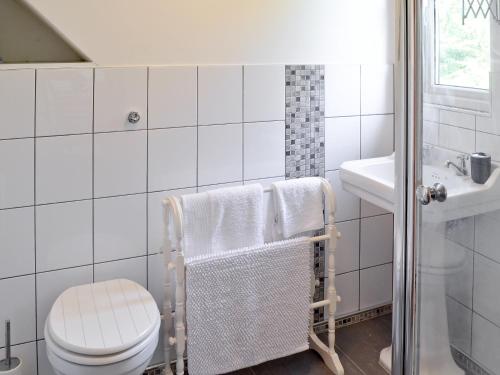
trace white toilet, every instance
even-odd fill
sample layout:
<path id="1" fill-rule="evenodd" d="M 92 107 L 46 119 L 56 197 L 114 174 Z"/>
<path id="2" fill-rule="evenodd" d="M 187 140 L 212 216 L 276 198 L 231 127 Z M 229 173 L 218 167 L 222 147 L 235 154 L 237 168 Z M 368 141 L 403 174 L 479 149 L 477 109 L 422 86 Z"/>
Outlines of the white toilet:
<path id="1" fill-rule="evenodd" d="M 50 312 L 45 325 L 45 335 L 47 355 L 50 362 L 57 375 L 141 375 L 149 363 L 157 346 L 161 319 L 156 303 L 150 293 L 137 283 L 124 279 L 119 279 L 73 287 L 62 293 L 55 302 Z"/>

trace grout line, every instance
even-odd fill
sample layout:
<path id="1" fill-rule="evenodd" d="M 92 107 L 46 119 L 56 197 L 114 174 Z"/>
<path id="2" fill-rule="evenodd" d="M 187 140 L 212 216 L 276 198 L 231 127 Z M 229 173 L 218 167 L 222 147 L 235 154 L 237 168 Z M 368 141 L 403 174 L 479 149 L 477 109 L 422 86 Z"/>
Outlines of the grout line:
<path id="1" fill-rule="evenodd" d="M 242 94 L 241 99 L 241 106 L 242 110 L 241 119 L 242 120 L 241 127 L 242 136 L 241 134 L 242 149 L 241 152 L 242 159 L 241 180 L 244 181 L 245 174 L 245 170 L 244 166 L 245 158 L 244 154 L 245 148 L 245 134 L 244 113 L 244 93 L 245 85 L 244 87 L 245 82 L 244 80 L 245 68 L 243 65 L 241 68 Z"/>
<path id="2" fill-rule="evenodd" d="M 199 66 L 196 66 L 196 186 L 195 188 L 198 193 L 199 181 Z"/>
<path id="3" fill-rule="evenodd" d="M 95 70 L 93 70 L 92 105 L 92 265 L 92 279 L 95 283 L 95 269 L 94 265 L 95 261 Z"/>
<path id="4" fill-rule="evenodd" d="M 37 213 L 36 205 L 33 207 L 34 235 L 34 278 L 35 286 L 34 284 L 35 304 L 34 308 L 35 318 L 35 339 L 38 335 L 38 306 L 37 271 L 37 236 L 36 231 L 37 227 L 36 223 Z M 33 203 L 36 204 L 36 188 L 37 184 L 36 173 L 36 149 L 37 141 L 35 137 L 33 144 L 34 149 L 33 170 L 34 177 L 33 192 Z M 36 136 L 36 127 L 37 123 L 36 119 L 37 109 L 37 70 L 35 70 L 34 73 L 35 78 L 34 83 L 34 126 L 34 135 Z M 36 363 L 37 375 L 39 371 L 39 360 L 38 345 L 34 344 L 36 345 Z"/>
<path id="5" fill-rule="evenodd" d="M 147 128 L 146 138 L 146 190 L 149 190 L 149 132 L 150 134 L 149 125 L 149 89 L 150 75 L 150 71 L 149 66 L 146 71 L 146 130 Z M 145 220 L 146 220 L 145 227 L 145 242 L 146 246 L 145 250 L 146 256 L 146 289 L 150 290 L 149 289 L 149 259 L 147 256 L 149 252 L 149 240 L 148 236 L 149 230 L 149 194 L 146 193 L 145 200 L 145 209 L 146 213 Z"/>
<path id="6" fill-rule="evenodd" d="M 362 222 L 361 219 L 359 223 L 358 238 L 358 245 L 359 243 L 358 250 L 358 271 L 361 267 L 361 258 L 362 238 L 361 234 L 362 228 Z M 360 84 L 359 95 L 359 112 L 362 113 L 362 71 L 362 67 L 360 64 L 359 69 L 359 80 Z M 361 306 L 361 273 L 359 270 L 358 275 L 358 303 L 357 310 L 360 310 Z M 362 137 L 363 131 L 361 118 L 360 117 L 359 126 L 360 131 L 359 144 L 359 159 L 361 159 L 362 151 Z M 359 217 L 362 218 L 362 203 L 360 198 L 359 203 Z"/>

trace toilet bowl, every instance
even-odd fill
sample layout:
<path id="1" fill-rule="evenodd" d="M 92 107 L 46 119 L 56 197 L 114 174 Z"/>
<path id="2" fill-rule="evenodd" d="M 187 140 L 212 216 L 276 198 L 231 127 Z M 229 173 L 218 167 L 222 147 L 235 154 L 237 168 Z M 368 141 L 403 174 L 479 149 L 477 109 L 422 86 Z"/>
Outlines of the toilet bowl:
<path id="1" fill-rule="evenodd" d="M 160 324 L 160 314 L 153 298 L 150 293 L 137 283 L 124 279 L 119 279 L 69 288 L 59 296 L 52 307 L 45 325 L 45 335 L 47 356 L 56 374 L 61 375 L 141 375 L 150 362 L 158 343 Z"/>

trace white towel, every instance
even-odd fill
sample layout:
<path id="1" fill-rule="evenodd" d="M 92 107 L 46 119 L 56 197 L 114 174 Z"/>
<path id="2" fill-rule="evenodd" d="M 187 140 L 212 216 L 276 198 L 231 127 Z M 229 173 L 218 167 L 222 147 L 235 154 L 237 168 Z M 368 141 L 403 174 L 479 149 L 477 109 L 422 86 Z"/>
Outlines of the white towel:
<path id="1" fill-rule="evenodd" d="M 213 190 L 204 193 L 185 195 L 181 197 L 183 209 L 183 227 L 184 231 L 183 242 L 183 247 L 186 258 L 244 247 L 264 244 L 263 199 L 263 191 L 261 185 L 255 184 L 246 186 L 225 188 Z"/>
<path id="2" fill-rule="evenodd" d="M 241 249 L 216 255 L 193 258 L 186 265 L 186 291 L 187 347 L 188 369 L 190 374 L 221 374 L 300 352 L 308 349 L 308 339 L 310 312 L 312 269 L 312 247 L 308 238 L 304 237 L 265 245 L 258 247 Z"/>
<path id="3" fill-rule="evenodd" d="M 322 183 L 321 178 L 311 177 L 274 182 L 272 185 L 276 215 L 276 232 L 285 238 L 289 238 L 297 234 L 324 228 L 323 200 Z"/>

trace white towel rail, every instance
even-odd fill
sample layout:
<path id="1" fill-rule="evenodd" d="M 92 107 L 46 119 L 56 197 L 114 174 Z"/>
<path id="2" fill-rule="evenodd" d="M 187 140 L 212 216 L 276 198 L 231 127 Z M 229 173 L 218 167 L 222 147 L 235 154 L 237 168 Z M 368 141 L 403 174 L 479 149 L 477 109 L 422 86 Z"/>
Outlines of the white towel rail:
<path id="1" fill-rule="evenodd" d="M 173 374 L 168 365 L 171 361 L 170 354 L 170 347 L 175 345 L 176 353 L 176 375 L 184 375 L 184 356 L 186 344 L 185 311 L 185 262 L 184 253 L 181 245 L 183 236 L 183 215 L 181 206 L 178 198 L 171 196 L 163 200 L 165 225 L 168 226 L 171 217 L 173 219 L 174 233 L 178 246 L 175 260 L 171 261 L 171 245 L 167 227 L 165 231 L 163 252 L 167 274 L 165 278 L 164 325 L 166 374 Z M 310 342 L 310 348 L 316 351 L 322 358 L 328 368 L 337 375 L 344 375 L 344 369 L 334 348 L 335 342 L 335 320 L 336 304 L 340 301 L 335 286 L 335 255 L 337 240 L 341 237 L 335 226 L 335 194 L 330 184 L 326 179 L 322 179 L 322 187 L 328 220 L 325 226 L 325 234 L 311 237 L 310 241 L 314 243 L 326 241 L 328 273 L 328 282 L 326 299 L 311 304 Z M 324 344 L 314 332 L 312 314 L 314 309 L 328 306 L 328 345 Z M 175 297 L 175 313 L 172 312 L 170 289 L 170 272 L 175 271 L 176 282 Z M 265 189 L 264 192 L 271 192 L 271 189 Z M 315 283 L 311 287 L 314 291 Z"/>

